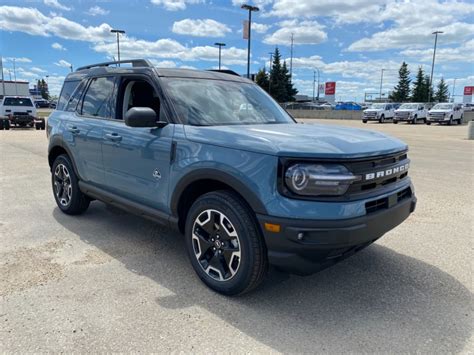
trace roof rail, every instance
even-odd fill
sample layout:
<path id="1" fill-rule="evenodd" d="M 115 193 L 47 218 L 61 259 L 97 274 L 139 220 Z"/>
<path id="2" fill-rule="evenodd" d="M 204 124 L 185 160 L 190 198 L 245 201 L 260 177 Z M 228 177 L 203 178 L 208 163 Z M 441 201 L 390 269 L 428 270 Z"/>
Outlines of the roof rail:
<path id="1" fill-rule="evenodd" d="M 234 71 L 226 69 L 209 69 L 206 71 L 217 72 L 233 75 L 238 76 L 240 76 L 239 74 Z"/>
<path id="2" fill-rule="evenodd" d="M 123 64 L 132 64 L 133 67 L 151 67 L 153 66 L 151 62 L 145 59 L 134 59 L 130 60 L 126 60 L 116 61 L 106 62 L 88 65 L 79 68 L 75 70 L 78 71 L 86 69 L 90 69 L 96 67 L 107 67 L 112 65 Z"/>

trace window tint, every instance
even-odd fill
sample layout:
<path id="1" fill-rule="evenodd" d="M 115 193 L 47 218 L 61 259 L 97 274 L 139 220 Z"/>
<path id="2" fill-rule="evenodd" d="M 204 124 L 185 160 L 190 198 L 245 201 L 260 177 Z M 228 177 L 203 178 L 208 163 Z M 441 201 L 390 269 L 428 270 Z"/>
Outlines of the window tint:
<path id="1" fill-rule="evenodd" d="M 33 105 L 31 99 L 27 98 L 20 98 L 14 97 L 16 98 L 10 98 L 8 97 L 4 99 L 3 105 L 6 106 L 17 106 L 32 107 Z"/>
<path id="2" fill-rule="evenodd" d="M 68 111 L 72 112 L 76 111 L 78 104 L 78 103 L 82 96 L 84 89 L 85 85 L 85 81 L 82 81 L 81 83 L 73 93 L 69 100 L 64 108 L 65 111 Z"/>
<path id="3" fill-rule="evenodd" d="M 60 96 L 57 106 L 57 110 L 64 110 L 66 107 L 71 97 L 71 96 L 78 85 L 80 81 L 76 80 L 78 81 L 68 81 L 64 82 L 64 83 Z"/>
<path id="4" fill-rule="evenodd" d="M 97 117 L 110 118 L 115 115 L 114 105 L 116 101 L 112 99 L 113 97 L 115 86 L 115 78 L 111 77 L 101 77 L 97 78 L 93 78 L 84 97 L 82 105 L 82 114 L 84 115 Z"/>

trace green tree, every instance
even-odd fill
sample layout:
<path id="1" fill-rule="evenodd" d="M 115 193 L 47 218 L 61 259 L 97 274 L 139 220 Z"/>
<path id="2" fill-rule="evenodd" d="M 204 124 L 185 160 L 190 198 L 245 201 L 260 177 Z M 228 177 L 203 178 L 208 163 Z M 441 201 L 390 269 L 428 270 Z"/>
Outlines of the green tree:
<path id="1" fill-rule="evenodd" d="M 423 70 L 421 66 L 419 66 L 415 81 L 413 84 L 412 93 L 412 97 L 411 95 L 412 102 L 423 102 L 427 101 L 427 97 L 425 87 L 425 81 L 424 79 L 425 75 Z"/>
<path id="2" fill-rule="evenodd" d="M 263 68 L 259 70 L 256 76 L 256 82 L 261 88 L 267 92 L 269 92 L 269 78 L 265 68 Z"/>
<path id="3" fill-rule="evenodd" d="M 408 101 L 410 94 L 410 85 L 411 81 L 410 76 L 410 71 L 408 70 L 408 66 L 404 61 L 399 70 L 399 82 L 394 88 L 389 97 L 392 101 L 399 102 L 404 102 Z"/>
<path id="4" fill-rule="evenodd" d="M 41 80 L 37 80 L 37 90 L 39 91 L 42 98 L 48 100 L 49 98 L 49 90 L 47 84 L 44 79 L 39 79 Z"/>
<path id="5" fill-rule="evenodd" d="M 449 91 L 448 86 L 445 81 L 444 78 L 441 78 L 440 82 L 438 83 L 436 92 L 433 98 L 434 101 L 441 102 L 447 102 L 449 97 Z"/>
<path id="6" fill-rule="evenodd" d="M 427 101 L 430 99 L 428 98 L 433 98 L 434 94 L 434 92 L 432 84 L 430 83 L 430 79 L 429 75 L 425 75 L 424 80 L 424 89 L 425 101 Z"/>
<path id="7" fill-rule="evenodd" d="M 290 79 L 290 75 L 287 67 L 286 62 L 281 63 L 281 55 L 279 49 L 275 47 L 272 66 L 269 78 L 271 87 L 270 92 L 271 96 L 278 102 L 283 102 L 294 101 L 297 90 L 293 86 Z"/>

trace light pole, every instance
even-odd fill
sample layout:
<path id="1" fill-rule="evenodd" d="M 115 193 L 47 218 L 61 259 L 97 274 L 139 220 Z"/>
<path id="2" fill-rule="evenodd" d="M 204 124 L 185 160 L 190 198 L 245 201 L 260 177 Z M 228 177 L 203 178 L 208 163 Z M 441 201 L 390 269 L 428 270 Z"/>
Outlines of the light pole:
<path id="1" fill-rule="evenodd" d="M 454 78 L 454 80 L 452 94 L 451 102 L 454 102 L 455 96 L 454 98 L 455 94 L 455 90 L 456 82 L 457 78 Z"/>
<path id="2" fill-rule="evenodd" d="M 382 91 L 383 79 L 383 75 L 384 71 L 390 70 L 388 69 L 381 69 L 381 73 L 380 86 L 379 96 L 379 100 L 382 101 Z"/>
<path id="3" fill-rule="evenodd" d="M 47 91 L 47 95 L 49 99 L 49 75 L 44 76 L 46 77 Z"/>
<path id="4" fill-rule="evenodd" d="M 313 102 L 314 100 L 314 91 L 315 79 L 316 71 L 317 71 L 318 76 L 317 79 L 317 101 L 319 102 L 320 91 L 319 87 L 320 81 L 320 72 L 319 68 L 313 68 L 317 70 L 313 70 L 314 77 L 313 80 Z"/>
<path id="5" fill-rule="evenodd" d="M 4 96 L 6 95 L 5 86 L 4 74 L 3 67 L 3 59 L 0 55 L 0 68 L 1 72 L 2 86 L 2 95 Z"/>
<path id="6" fill-rule="evenodd" d="M 430 85 L 428 89 L 428 103 L 430 103 L 431 99 L 431 94 L 432 88 L 434 67 L 435 61 L 435 57 L 437 44 L 437 40 L 438 34 L 442 34 L 444 32 L 442 31 L 434 31 L 436 32 L 431 33 L 435 35 L 434 49 L 433 53 L 432 66 L 431 68 Z"/>
<path id="7" fill-rule="evenodd" d="M 219 63 L 218 67 L 220 71 L 221 69 L 221 47 L 227 45 L 224 43 L 215 42 L 217 43 L 213 44 L 219 47 Z"/>
<path id="8" fill-rule="evenodd" d="M 14 74 L 15 88 L 16 95 L 18 95 L 17 82 L 16 73 L 15 58 L 13 58 L 13 70 Z"/>
<path id="9" fill-rule="evenodd" d="M 120 51 L 119 38 L 120 34 L 125 34 L 125 31 L 123 30 L 115 29 L 111 29 L 110 33 L 116 33 L 117 42 L 117 46 L 118 62 L 118 66 L 120 66 Z"/>
<path id="10" fill-rule="evenodd" d="M 258 7 L 245 4 L 244 4 L 240 7 L 243 9 L 248 10 L 248 43 L 247 64 L 247 78 L 250 78 L 250 61 L 251 41 L 251 22 L 252 12 L 256 12 L 260 10 L 259 9 Z"/>

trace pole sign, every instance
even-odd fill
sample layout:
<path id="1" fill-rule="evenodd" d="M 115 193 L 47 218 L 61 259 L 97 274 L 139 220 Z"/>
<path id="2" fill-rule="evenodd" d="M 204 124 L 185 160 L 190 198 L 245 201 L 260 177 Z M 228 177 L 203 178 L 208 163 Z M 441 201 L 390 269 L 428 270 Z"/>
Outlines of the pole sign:
<path id="1" fill-rule="evenodd" d="M 243 23 L 243 32 L 242 30 L 243 35 L 243 39 L 249 39 L 249 22 L 248 20 L 244 20 Z"/>
<path id="2" fill-rule="evenodd" d="M 324 93 L 325 91 L 325 84 L 323 83 L 321 84 L 319 84 L 319 91 L 320 93 Z"/>
<path id="3" fill-rule="evenodd" d="M 474 94 L 474 86 L 465 86 L 464 88 L 463 103 L 470 103 L 472 102 L 472 98 Z"/>
<path id="4" fill-rule="evenodd" d="M 326 82 L 325 85 L 325 91 L 324 89 L 325 94 L 325 98 L 328 102 L 332 103 L 336 103 L 335 102 L 336 82 Z"/>
<path id="5" fill-rule="evenodd" d="M 325 96 L 331 95 L 335 95 L 336 87 L 336 82 L 326 82 L 325 85 Z"/>

